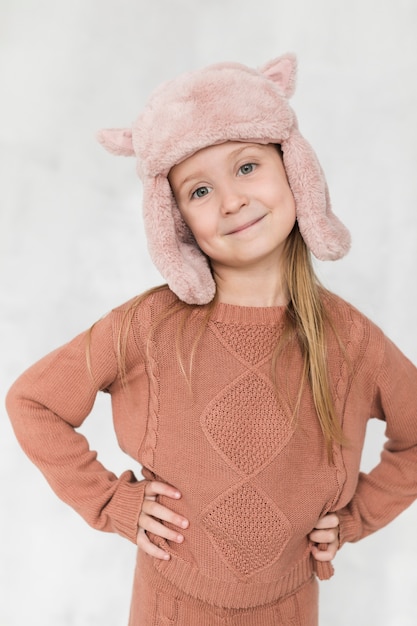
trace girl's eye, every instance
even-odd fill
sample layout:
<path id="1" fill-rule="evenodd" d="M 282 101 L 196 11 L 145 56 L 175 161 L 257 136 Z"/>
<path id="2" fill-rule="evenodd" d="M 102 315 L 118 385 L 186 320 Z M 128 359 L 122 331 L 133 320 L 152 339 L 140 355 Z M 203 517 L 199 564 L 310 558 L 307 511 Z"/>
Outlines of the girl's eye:
<path id="1" fill-rule="evenodd" d="M 194 192 L 193 192 L 191 197 L 194 198 L 201 198 L 205 196 L 210 192 L 210 188 L 206 186 L 205 186 L 197 188 Z"/>
<path id="2" fill-rule="evenodd" d="M 254 163 L 249 163 L 242 165 L 239 169 L 239 174 L 244 175 L 245 175 L 249 174 L 253 172 L 256 166 Z"/>

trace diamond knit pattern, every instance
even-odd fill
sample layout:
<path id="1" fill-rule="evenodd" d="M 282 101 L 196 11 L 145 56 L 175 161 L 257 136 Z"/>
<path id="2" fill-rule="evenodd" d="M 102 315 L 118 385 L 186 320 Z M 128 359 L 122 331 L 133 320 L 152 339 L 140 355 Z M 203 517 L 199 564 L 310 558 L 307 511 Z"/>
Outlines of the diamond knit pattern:
<path id="1" fill-rule="evenodd" d="M 260 362 L 270 355 L 276 345 L 278 338 L 282 331 L 282 325 L 276 325 L 272 326 L 268 325 L 262 326 L 229 324 L 220 322 L 213 322 L 213 326 L 218 330 L 218 334 L 228 346 L 232 348 L 235 353 L 250 364 L 254 365 Z"/>
<path id="2" fill-rule="evenodd" d="M 275 325 L 253 325 L 241 326 L 217 322 L 212 325 L 213 331 L 226 349 L 242 364 L 246 365 L 246 370 L 228 384 L 213 400 L 201 417 L 202 428 L 212 446 L 229 466 L 233 467 L 239 476 L 238 482 L 206 508 L 201 518 L 201 523 L 224 560 L 239 577 L 244 579 L 266 567 L 278 558 L 288 541 L 291 533 L 290 523 L 280 508 L 251 482 L 258 474 L 283 448 L 289 440 L 293 432 L 289 414 L 281 403 L 269 378 L 260 368 L 270 357 L 282 328 Z"/>
<path id="3" fill-rule="evenodd" d="M 240 577 L 250 575 L 278 558 L 286 544 L 291 530 L 289 522 L 283 514 L 267 500 L 265 496 L 249 484 L 245 484 L 229 492 L 214 503 L 204 517 L 205 526 L 223 556 Z"/>
<path id="4" fill-rule="evenodd" d="M 276 394 L 271 383 L 251 371 L 217 397 L 203 417 L 206 434 L 217 449 L 240 471 L 250 475 L 267 462 L 275 452 L 285 444 L 291 433 L 289 421 L 277 402 Z"/>

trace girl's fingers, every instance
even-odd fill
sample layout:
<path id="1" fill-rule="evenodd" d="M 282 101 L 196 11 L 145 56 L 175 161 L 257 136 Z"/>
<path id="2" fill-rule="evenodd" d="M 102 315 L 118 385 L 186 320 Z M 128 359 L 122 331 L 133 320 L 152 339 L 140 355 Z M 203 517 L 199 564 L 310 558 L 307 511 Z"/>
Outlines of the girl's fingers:
<path id="1" fill-rule="evenodd" d="M 170 560 L 170 555 L 162 549 L 157 546 L 150 541 L 146 534 L 144 529 L 139 528 L 137 539 L 137 546 L 147 554 L 155 558 L 162 560 Z"/>
<path id="2" fill-rule="evenodd" d="M 309 534 L 309 538 L 312 543 L 311 550 L 315 559 L 319 561 L 331 561 L 336 555 L 339 545 L 339 520 L 336 514 L 328 514 L 319 519 L 313 531 Z"/>
<path id="3" fill-rule="evenodd" d="M 318 545 L 314 544 L 310 547 L 314 558 L 318 561 L 323 561 L 321 562 L 329 561 L 333 560 L 336 555 L 338 547 L 335 542 L 330 544 L 320 544 Z"/>
<path id="4" fill-rule="evenodd" d="M 155 518 L 145 514 L 141 513 L 139 517 L 139 528 L 143 529 L 144 531 L 148 531 L 159 537 L 178 543 L 182 543 L 184 539 L 183 535 L 174 530 L 171 529 L 161 523 Z"/>
<path id="5" fill-rule="evenodd" d="M 323 529 L 338 528 L 339 524 L 339 519 L 337 515 L 333 513 L 330 513 L 320 518 L 316 524 L 315 529 Z"/>
<path id="6" fill-rule="evenodd" d="M 148 481 L 145 486 L 145 496 L 139 517 L 138 524 L 137 544 L 139 548 L 149 555 L 159 559 L 166 560 L 170 558 L 169 554 L 151 541 L 146 532 L 152 533 L 156 538 L 160 538 L 178 543 L 182 543 L 185 537 L 179 532 L 165 525 L 164 522 L 168 522 L 171 525 L 184 529 L 188 527 L 188 520 L 157 501 L 157 496 L 163 496 L 177 500 L 181 498 L 180 492 L 174 486 L 158 481 Z"/>
<path id="7" fill-rule="evenodd" d="M 177 500 L 181 498 L 181 494 L 176 488 L 169 484 L 158 481 L 148 481 L 145 487 L 145 497 L 149 497 L 152 498 L 158 495 L 163 495 Z"/>
<path id="8" fill-rule="evenodd" d="M 142 510 L 141 514 L 167 522 L 184 529 L 188 527 L 188 520 L 170 509 L 153 500 L 149 500 L 145 499 L 142 506 Z M 139 517 L 139 525 L 142 526 L 141 521 Z M 151 530 L 147 528 L 146 530 Z"/>
<path id="9" fill-rule="evenodd" d="M 312 542 L 318 544 L 332 543 L 337 541 L 339 533 L 338 534 L 338 529 L 328 529 L 326 530 L 314 530 L 310 533 L 309 537 Z"/>

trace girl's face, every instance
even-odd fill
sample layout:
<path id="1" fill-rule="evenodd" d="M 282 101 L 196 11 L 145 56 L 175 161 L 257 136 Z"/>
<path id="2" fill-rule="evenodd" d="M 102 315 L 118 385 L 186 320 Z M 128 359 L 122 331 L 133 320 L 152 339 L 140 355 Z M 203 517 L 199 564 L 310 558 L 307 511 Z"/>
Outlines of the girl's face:
<path id="1" fill-rule="evenodd" d="M 202 149 L 171 169 L 169 179 L 179 209 L 202 251 L 211 259 L 212 268 L 215 273 L 228 268 L 273 267 L 276 272 L 285 242 L 295 223 L 295 202 L 288 183 L 281 157 L 274 145 L 237 142 L 229 142 Z"/>

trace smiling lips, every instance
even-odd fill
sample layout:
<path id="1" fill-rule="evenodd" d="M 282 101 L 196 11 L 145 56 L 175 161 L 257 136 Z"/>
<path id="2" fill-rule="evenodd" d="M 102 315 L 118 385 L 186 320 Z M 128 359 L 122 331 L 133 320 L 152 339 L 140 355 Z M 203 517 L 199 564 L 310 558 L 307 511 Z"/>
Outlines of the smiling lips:
<path id="1" fill-rule="evenodd" d="M 265 216 L 266 215 L 262 215 L 262 216 L 252 220 L 226 233 L 226 235 L 229 235 L 241 232 L 249 228 L 255 224 L 261 221 Z"/>

